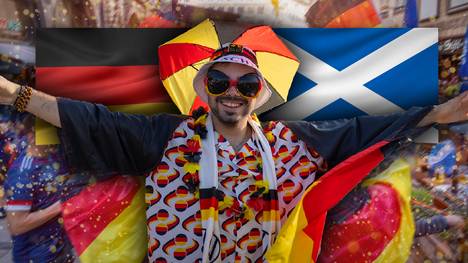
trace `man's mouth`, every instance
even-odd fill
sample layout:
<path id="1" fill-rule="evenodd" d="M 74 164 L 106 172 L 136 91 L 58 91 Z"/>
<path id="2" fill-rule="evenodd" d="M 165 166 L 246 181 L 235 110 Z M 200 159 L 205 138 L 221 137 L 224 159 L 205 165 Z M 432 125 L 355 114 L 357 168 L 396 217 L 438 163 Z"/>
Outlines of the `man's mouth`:
<path id="1" fill-rule="evenodd" d="M 224 98 L 219 98 L 217 101 L 224 106 L 230 108 L 238 108 L 248 103 L 243 99 L 239 98 L 227 97 L 222 97 Z"/>

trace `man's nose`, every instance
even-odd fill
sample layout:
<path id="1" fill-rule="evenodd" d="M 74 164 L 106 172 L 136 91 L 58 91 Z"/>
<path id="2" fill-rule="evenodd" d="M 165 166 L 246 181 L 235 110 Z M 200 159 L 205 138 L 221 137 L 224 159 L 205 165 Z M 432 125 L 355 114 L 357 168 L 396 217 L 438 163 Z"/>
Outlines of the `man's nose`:
<path id="1" fill-rule="evenodd" d="M 237 84 L 235 84 L 231 83 L 227 91 L 226 90 L 226 95 L 233 96 L 240 96 L 240 95 L 236 87 Z"/>

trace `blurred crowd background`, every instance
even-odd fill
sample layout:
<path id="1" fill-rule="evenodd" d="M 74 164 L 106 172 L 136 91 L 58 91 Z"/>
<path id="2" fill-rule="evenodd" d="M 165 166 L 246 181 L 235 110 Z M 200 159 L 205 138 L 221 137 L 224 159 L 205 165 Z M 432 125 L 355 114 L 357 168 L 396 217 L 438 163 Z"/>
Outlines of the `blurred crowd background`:
<path id="1" fill-rule="evenodd" d="M 34 86 L 35 74 L 35 29 L 41 27 L 115 27 L 119 28 L 170 27 L 190 27 L 208 17 L 220 21 L 250 24 L 268 24 L 274 27 L 322 27 L 320 19 L 324 12 L 332 12 L 340 8 L 333 5 L 334 0 L 327 1 L 331 6 L 324 7 L 323 1 L 311 0 L 120 0 L 39 0 L 35 1 L 17 0 L 0 0 L 0 74 L 18 83 Z M 444 215 L 455 214 L 463 217 L 465 221 L 465 229 L 453 229 L 440 234 L 416 238 L 410 262 L 468 262 L 468 247 L 466 227 L 468 195 L 468 123 L 456 125 L 439 127 L 439 144 L 418 144 L 414 157 L 415 161 L 413 175 L 413 211 L 416 219 L 423 218 L 439 214 Z M 417 24 L 421 27 L 439 27 L 439 102 L 443 102 L 457 95 L 468 88 L 462 82 L 468 80 L 459 69 L 463 63 L 463 56 L 467 43 L 466 35 L 468 22 L 468 0 L 418 0 L 419 13 Z M 8 166 L 8 161 L 18 148 L 24 147 L 33 142 L 33 121 L 30 116 L 15 114 L 5 106 L 0 112 L 0 129 L 3 152 L 0 175 L 2 181 Z M 405 27 L 405 14 L 406 0 L 382 0 L 362 1 L 374 8 L 380 19 L 380 27 Z M 8 262 L 9 243 L 4 229 L 0 233 L 0 262 Z M 5 227 L 3 220 L 0 227 Z"/>

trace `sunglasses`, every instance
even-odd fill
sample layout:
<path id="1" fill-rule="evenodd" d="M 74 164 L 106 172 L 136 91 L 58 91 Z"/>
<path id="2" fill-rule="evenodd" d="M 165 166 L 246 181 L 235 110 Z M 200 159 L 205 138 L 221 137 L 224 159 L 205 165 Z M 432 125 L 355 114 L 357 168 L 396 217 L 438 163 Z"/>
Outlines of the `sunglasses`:
<path id="1" fill-rule="evenodd" d="M 215 96 L 219 96 L 224 94 L 231 86 L 235 86 L 239 93 L 243 96 L 247 98 L 255 98 L 259 93 L 262 87 L 262 83 L 260 77 L 255 73 L 249 73 L 244 75 L 240 77 L 236 80 L 230 79 L 229 76 L 218 70 L 209 70 L 205 79 L 205 85 L 209 94 Z"/>

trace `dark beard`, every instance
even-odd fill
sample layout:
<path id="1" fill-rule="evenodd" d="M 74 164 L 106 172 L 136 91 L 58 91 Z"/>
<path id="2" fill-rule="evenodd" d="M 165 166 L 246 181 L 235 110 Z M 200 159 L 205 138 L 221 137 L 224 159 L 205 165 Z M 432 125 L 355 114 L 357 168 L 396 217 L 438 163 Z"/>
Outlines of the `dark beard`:
<path id="1" fill-rule="evenodd" d="M 209 104 L 211 111 L 216 118 L 223 124 L 229 127 L 233 127 L 244 117 L 249 115 L 250 108 L 249 105 L 249 101 L 243 98 L 226 96 L 220 96 L 222 97 L 210 98 L 209 100 Z M 234 100 L 239 101 L 241 100 L 244 105 L 242 106 L 243 110 L 238 114 L 231 112 L 225 112 L 227 111 L 220 112 L 220 109 L 218 107 L 221 99 L 229 99 L 231 98 Z"/>

